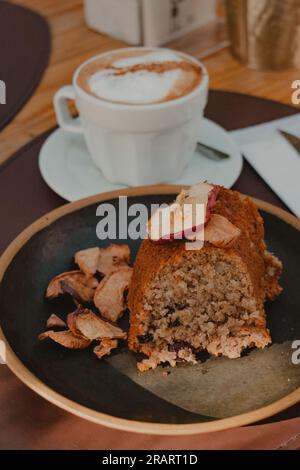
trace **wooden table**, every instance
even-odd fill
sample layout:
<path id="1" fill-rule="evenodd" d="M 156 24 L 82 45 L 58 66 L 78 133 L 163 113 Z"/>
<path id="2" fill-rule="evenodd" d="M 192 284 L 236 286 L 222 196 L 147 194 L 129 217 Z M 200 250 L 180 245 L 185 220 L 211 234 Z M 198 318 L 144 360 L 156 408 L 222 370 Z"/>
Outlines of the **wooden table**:
<path id="1" fill-rule="evenodd" d="M 96 53 L 123 46 L 123 43 L 106 36 L 93 32 L 86 27 L 83 16 L 83 0 L 13 0 L 13 3 L 24 5 L 38 11 L 48 19 L 52 32 L 52 52 L 49 66 L 37 90 L 21 111 L 14 119 L 0 134 L 0 163 L 9 157 L 13 152 L 39 134 L 56 124 L 52 103 L 53 95 L 58 88 L 64 84 L 70 83 L 73 72 L 80 63 Z M 215 89 L 230 90 L 259 96 L 291 104 L 291 84 L 293 80 L 300 78 L 300 70 L 289 70 L 281 72 L 267 72 L 250 70 L 233 59 L 228 50 L 224 49 L 203 60 L 210 74 L 210 88 Z M 197 47 L 194 43 L 184 50 L 197 52 Z"/>

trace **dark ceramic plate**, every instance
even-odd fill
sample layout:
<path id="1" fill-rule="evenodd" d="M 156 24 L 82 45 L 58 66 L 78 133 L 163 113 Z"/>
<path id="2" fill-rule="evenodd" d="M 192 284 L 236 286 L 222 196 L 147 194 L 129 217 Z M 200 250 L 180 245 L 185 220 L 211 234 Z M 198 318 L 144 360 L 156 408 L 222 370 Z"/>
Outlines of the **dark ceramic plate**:
<path id="1" fill-rule="evenodd" d="M 160 368 L 145 374 L 138 374 L 136 368 L 136 357 L 124 347 L 119 348 L 111 357 L 99 361 L 90 349 L 82 351 L 69 351 L 50 341 L 39 343 L 36 336 L 45 329 L 46 318 L 54 312 L 60 315 L 72 311 L 72 304 L 65 299 L 47 303 L 44 299 L 44 292 L 49 280 L 55 275 L 72 267 L 72 255 L 79 249 L 99 244 L 126 243 L 130 245 L 133 262 L 141 241 L 111 240 L 100 243 L 96 235 L 96 225 L 99 219 L 96 215 L 96 209 L 100 202 L 109 201 L 118 209 L 118 192 L 105 194 L 67 205 L 49 214 L 33 224 L 14 241 L 1 258 L 0 265 L 0 317 L 3 339 L 7 344 L 7 363 L 17 376 L 38 393 L 59 406 L 89 420 L 117 428 L 141 432 L 164 434 L 177 434 L 206 432 L 247 424 L 270 416 L 300 401 L 300 366 L 292 363 L 292 342 L 300 338 L 300 270 L 300 222 L 296 218 L 273 206 L 258 201 L 265 222 L 267 246 L 282 259 L 284 266 L 282 281 L 284 292 L 275 302 L 267 304 L 268 323 L 274 343 L 263 351 L 253 350 L 239 359 L 212 358 L 193 366 L 183 366 L 171 369 L 169 375 L 163 373 L 169 369 Z M 128 205 L 141 202 L 147 205 L 172 201 L 179 188 L 172 186 L 126 189 L 120 193 L 129 196 Z"/>

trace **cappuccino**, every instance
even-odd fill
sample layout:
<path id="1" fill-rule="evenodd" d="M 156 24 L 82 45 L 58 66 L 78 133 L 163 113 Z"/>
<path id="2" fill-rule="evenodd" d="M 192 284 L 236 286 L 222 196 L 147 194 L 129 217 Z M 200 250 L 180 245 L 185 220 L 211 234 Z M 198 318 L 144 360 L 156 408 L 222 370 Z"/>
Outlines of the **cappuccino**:
<path id="1" fill-rule="evenodd" d="M 190 93 L 200 84 L 203 73 L 200 65 L 173 51 L 161 49 L 143 49 L 139 50 L 127 50 L 114 52 L 94 59 L 86 64 L 80 71 L 77 80 L 77 84 L 90 95 L 109 102 L 132 105 L 140 105 L 161 103 L 177 99 Z"/>
<path id="2" fill-rule="evenodd" d="M 133 186 L 154 184 L 162 182 L 175 181 L 182 173 L 193 156 L 199 136 L 199 131 L 207 99 L 209 78 L 204 66 L 194 58 L 186 54 L 172 50 L 151 47 L 147 48 L 130 48 L 111 51 L 96 56 L 83 63 L 74 73 L 72 85 L 65 85 L 54 95 L 54 105 L 59 125 L 66 131 L 83 135 L 92 159 L 107 180 L 113 183 Z M 74 100 L 81 119 L 74 118 L 70 112 L 68 104 L 70 100 Z"/>

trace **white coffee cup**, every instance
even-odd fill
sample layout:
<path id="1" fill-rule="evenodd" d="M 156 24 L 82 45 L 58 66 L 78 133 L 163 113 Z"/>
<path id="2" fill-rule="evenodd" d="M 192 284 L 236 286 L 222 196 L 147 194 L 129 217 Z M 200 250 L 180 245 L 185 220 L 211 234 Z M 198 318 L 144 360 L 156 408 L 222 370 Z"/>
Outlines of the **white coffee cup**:
<path id="1" fill-rule="evenodd" d="M 82 64 L 74 73 L 72 86 L 64 86 L 54 95 L 54 104 L 57 120 L 61 128 L 67 131 L 84 135 L 91 157 L 106 179 L 114 183 L 120 183 L 131 186 L 144 185 L 174 181 L 179 177 L 190 160 L 194 152 L 199 134 L 199 128 L 207 101 L 208 87 L 208 75 L 203 65 L 191 56 L 181 53 L 177 53 L 184 58 L 200 66 L 202 70 L 202 77 L 200 83 L 189 93 L 179 98 L 159 103 L 147 104 L 126 104 L 111 102 L 92 95 L 79 86 L 77 81 L 80 71 L 90 62 L 112 53 L 111 51 L 92 58 Z M 81 119 L 73 119 L 68 109 L 67 100 L 74 100 Z M 122 49 L 113 53 L 140 50 L 142 54 L 146 47 Z"/>

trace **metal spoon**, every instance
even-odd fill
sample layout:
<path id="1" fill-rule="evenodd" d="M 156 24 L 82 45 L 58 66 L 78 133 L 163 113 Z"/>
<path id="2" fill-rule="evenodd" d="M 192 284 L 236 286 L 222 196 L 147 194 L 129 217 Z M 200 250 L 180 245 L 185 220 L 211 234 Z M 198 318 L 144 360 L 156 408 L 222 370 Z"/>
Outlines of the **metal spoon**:
<path id="1" fill-rule="evenodd" d="M 230 158 L 230 155 L 224 152 L 209 146 L 200 142 L 198 142 L 196 148 L 197 151 L 206 157 L 212 160 L 216 161 L 220 161 L 225 159 Z"/>

